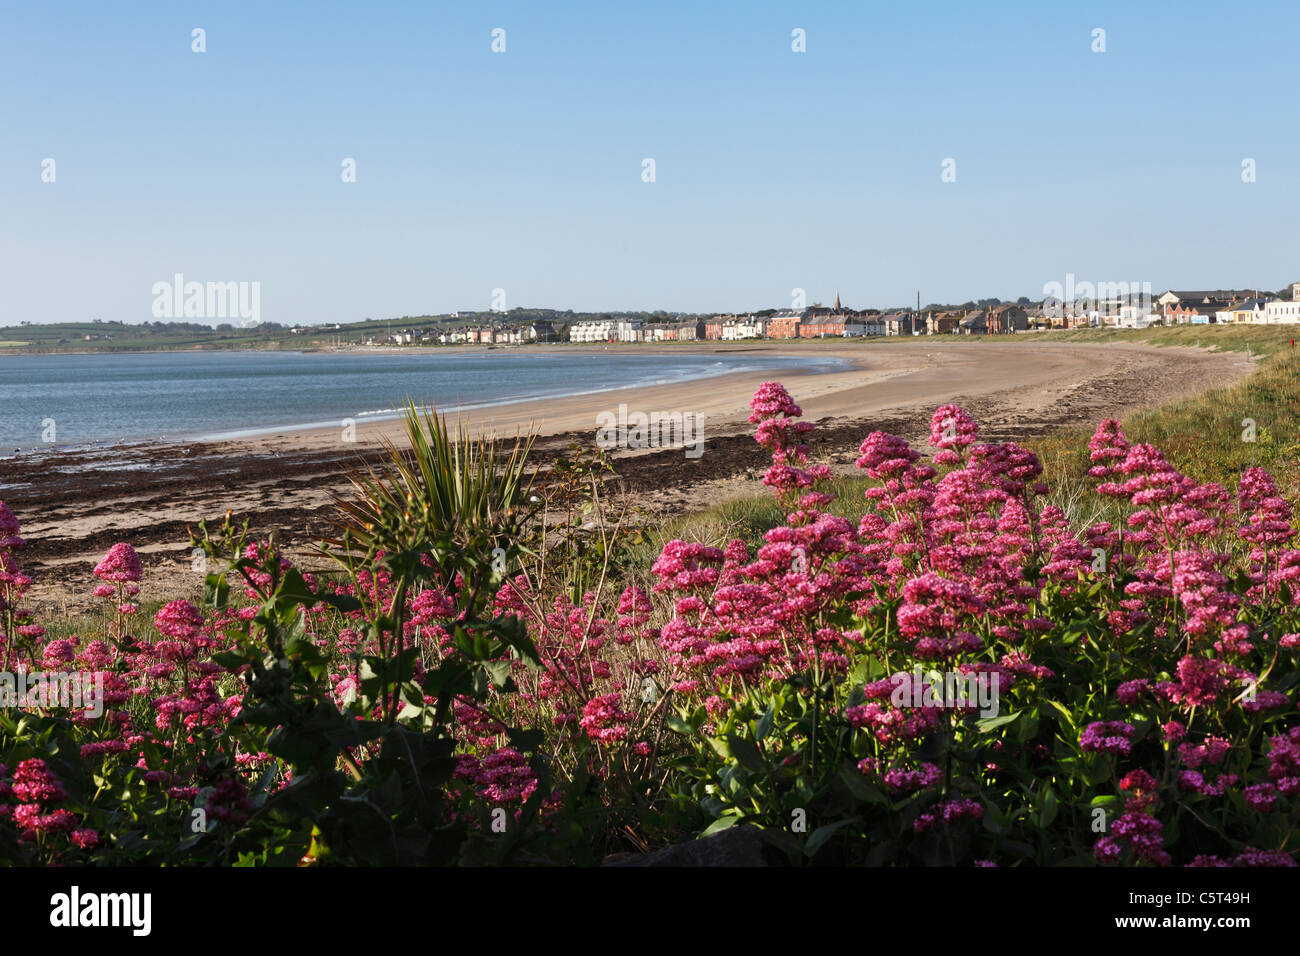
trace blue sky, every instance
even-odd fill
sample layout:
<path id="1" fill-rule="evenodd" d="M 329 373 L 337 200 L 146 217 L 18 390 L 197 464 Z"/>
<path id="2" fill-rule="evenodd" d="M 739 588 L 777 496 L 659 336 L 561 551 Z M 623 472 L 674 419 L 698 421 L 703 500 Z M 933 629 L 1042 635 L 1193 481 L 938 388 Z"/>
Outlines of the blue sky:
<path id="1" fill-rule="evenodd" d="M 1153 288 L 1278 287 L 1300 279 L 1299 11 L 1294 4 L 1128 3 L 880 4 L 838 3 L 85 3 L 0 6 L 0 325 L 57 320 L 150 320 L 155 281 L 259 281 L 262 318 L 294 324 L 489 308 L 494 288 L 505 289 L 507 306 L 724 311 L 786 306 L 796 286 L 815 299 L 862 307 L 987 297 L 1039 296 L 1049 281 L 1151 281 Z M 206 53 L 191 52 L 192 28 L 206 30 Z M 806 30 L 806 53 L 791 52 L 792 29 Z M 356 159 L 357 182 L 339 179 L 345 157 Z M 506 30 L 506 52 L 492 53 L 492 29 Z M 42 159 L 55 159 L 56 182 L 41 182 Z M 1256 182 L 1242 183 L 1242 159 L 1256 160 Z M 956 160 L 956 182 L 940 180 L 944 159 Z M 1094 28 L 1105 29 L 1106 52 L 1092 53 Z M 641 181 L 645 157 L 655 159 L 656 182 Z"/>

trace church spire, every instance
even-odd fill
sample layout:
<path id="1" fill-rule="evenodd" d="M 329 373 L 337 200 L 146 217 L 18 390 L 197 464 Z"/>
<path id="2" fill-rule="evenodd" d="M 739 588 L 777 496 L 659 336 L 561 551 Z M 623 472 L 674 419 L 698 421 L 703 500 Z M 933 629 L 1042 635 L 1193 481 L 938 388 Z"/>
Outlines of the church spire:
<path id="1" fill-rule="evenodd" d="M 842 310 L 839 294 L 837 288 L 834 305 L 834 309 L 838 312 Z"/>

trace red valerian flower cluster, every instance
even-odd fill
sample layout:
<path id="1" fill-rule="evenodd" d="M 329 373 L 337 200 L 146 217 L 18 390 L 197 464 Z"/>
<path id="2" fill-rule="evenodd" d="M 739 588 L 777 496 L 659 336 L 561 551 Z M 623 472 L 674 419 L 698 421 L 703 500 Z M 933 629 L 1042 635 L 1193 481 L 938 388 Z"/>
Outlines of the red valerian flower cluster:
<path id="1" fill-rule="evenodd" d="M 532 667 L 510 655 L 491 662 L 489 689 L 444 700 L 455 748 L 448 792 L 462 821 L 508 806 L 518 821 L 540 801 L 538 825 L 547 826 L 567 776 L 611 788 L 653 771 L 711 780 L 710 813 L 746 773 L 768 772 L 764 787 L 852 796 L 863 843 L 892 846 L 911 863 L 938 847 L 963 847 L 967 865 L 1014 863 L 1036 839 L 1044 855 L 1070 843 L 1081 860 L 1128 865 L 1295 865 L 1293 822 L 1300 809 L 1300 747 L 1295 674 L 1300 662 L 1300 557 L 1290 506 L 1265 470 L 1247 468 L 1234 490 L 1187 478 L 1153 445 L 1130 442 L 1117 420 L 1104 421 L 1089 442 L 1090 478 L 1106 519 L 1075 527 L 1050 494 L 1037 456 L 1014 442 L 981 442 L 978 424 L 959 406 L 944 405 L 929 420 L 929 455 L 897 435 L 872 430 L 861 443 L 856 471 L 867 488 L 851 502 L 831 495 L 832 469 L 809 459 L 810 425 L 785 387 L 769 381 L 750 402 L 756 441 L 772 455 L 764 481 L 787 513 L 785 521 L 753 540 L 667 541 L 651 566 L 585 592 L 519 575 L 495 582 L 482 601 L 500 618 L 518 618 L 538 656 Z M 228 653 L 258 612 L 259 591 L 293 566 L 262 541 L 245 548 L 247 605 L 204 609 L 180 598 L 140 615 L 141 559 L 128 544 L 114 544 L 94 570 L 109 622 L 97 633 L 48 635 L 23 607 L 30 583 L 14 559 L 23 544 L 17 518 L 0 502 L 0 643 L 7 669 L 80 669 L 103 678 L 102 716 L 66 713 L 87 780 L 114 778 L 159 806 L 205 809 L 210 825 L 229 833 L 254 820 L 261 800 L 290 782 L 284 768 L 239 729 L 252 678 Z M 304 608 L 294 624 L 320 654 L 324 703 L 359 721 L 378 717 L 382 705 L 366 696 L 398 618 L 365 611 L 400 601 L 407 702 L 420 700 L 424 680 L 483 623 L 466 606 L 466 582 L 454 572 L 403 593 L 382 559 L 344 583 L 302 579 L 313 595 L 361 599 L 362 609 Z M 88 804 L 65 764 L 3 750 L 0 765 L 0 829 L 50 862 L 114 859 L 121 839 L 102 800 Z M 1086 805 L 1057 811 L 1048 780 L 1065 781 Z M 339 760 L 365 761 L 379 747 L 351 746 Z M 1093 800 L 1107 810 L 1104 832 L 1090 827 Z M 695 752 L 674 736 L 689 731 L 710 742 Z M 795 717 L 779 716 L 777 702 L 800 701 Z M 519 727 L 544 741 L 525 746 Z M 786 829 L 787 817 L 755 820 Z"/>

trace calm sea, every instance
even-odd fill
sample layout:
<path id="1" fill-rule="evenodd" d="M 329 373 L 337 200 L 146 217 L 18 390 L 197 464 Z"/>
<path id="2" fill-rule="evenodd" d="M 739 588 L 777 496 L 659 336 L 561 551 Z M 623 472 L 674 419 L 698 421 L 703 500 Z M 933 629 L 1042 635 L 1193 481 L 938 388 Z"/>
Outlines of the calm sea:
<path id="1" fill-rule="evenodd" d="M 122 354 L 0 355 L 0 456 L 57 446 L 100 446 L 123 442 L 233 437 L 267 432 L 392 417 L 407 397 L 445 409 L 482 407 L 510 401 L 596 392 L 627 386 L 674 383 L 729 373 L 801 366 L 840 367 L 842 360 L 825 357 L 779 357 L 756 352 L 693 354 L 520 352 L 370 353 L 230 352 Z"/>

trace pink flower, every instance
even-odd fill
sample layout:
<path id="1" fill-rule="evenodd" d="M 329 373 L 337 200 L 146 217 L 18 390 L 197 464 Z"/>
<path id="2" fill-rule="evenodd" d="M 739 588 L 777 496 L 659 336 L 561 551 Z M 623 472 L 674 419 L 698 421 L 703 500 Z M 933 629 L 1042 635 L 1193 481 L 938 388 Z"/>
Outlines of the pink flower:
<path id="1" fill-rule="evenodd" d="M 586 731 L 591 740 L 601 743 L 615 743 L 625 738 L 629 729 L 625 723 L 633 719 L 633 715 L 622 711 L 620 707 L 621 697 L 617 692 L 594 698 L 585 704 L 579 725 Z"/>
<path id="2" fill-rule="evenodd" d="M 1131 751 L 1131 737 L 1134 732 L 1133 725 L 1118 721 L 1103 721 L 1089 724 L 1080 736 L 1080 747 L 1086 752 L 1095 752 L 1125 755 Z"/>
<path id="3" fill-rule="evenodd" d="M 932 416 L 930 428 L 929 444 L 941 450 L 932 458 L 936 465 L 954 465 L 961 461 L 960 451 L 975 442 L 978 436 L 978 427 L 972 418 L 959 406 L 947 404 L 936 409 Z"/>
<path id="4" fill-rule="evenodd" d="M 142 567 L 138 556 L 132 547 L 125 543 L 118 543 L 113 545 L 94 570 L 94 574 L 101 579 L 120 583 L 141 581 L 142 576 Z"/>
<path id="5" fill-rule="evenodd" d="M 42 656 L 42 664 L 49 669 L 56 669 L 61 665 L 72 661 L 76 655 L 72 641 L 65 639 L 59 639 L 49 643 L 44 649 Z"/>
<path id="6" fill-rule="evenodd" d="M 15 770 L 12 787 L 14 795 L 20 802 L 32 804 L 43 802 L 59 802 L 67 798 L 67 793 L 43 760 L 39 758 L 31 758 L 18 764 Z"/>
<path id="7" fill-rule="evenodd" d="M 802 417 L 802 410 L 793 400 L 786 389 L 779 382 L 765 382 L 760 385 L 750 402 L 751 412 L 748 420 L 753 424 L 778 415 L 795 418 Z"/>
<path id="8" fill-rule="evenodd" d="M 0 500 L 0 550 L 9 551 L 15 551 L 24 547 L 24 539 L 19 536 L 20 528 L 19 522 L 12 512 L 4 502 Z"/>
<path id="9" fill-rule="evenodd" d="M 187 600 L 175 600 L 164 605 L 156 614 L 154 622 L 156 629 L 165 636 L 182 641 L 192 641 L 199 633 L 204 623 L 202 613 Z"/>

